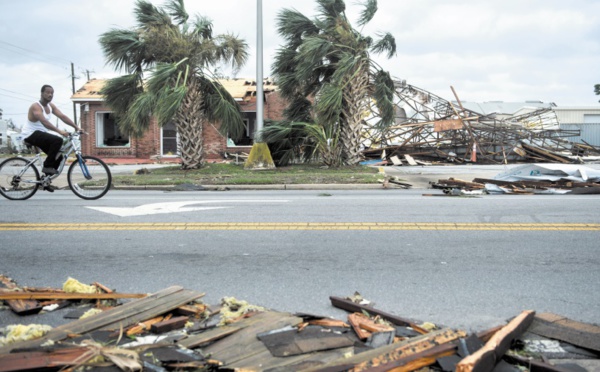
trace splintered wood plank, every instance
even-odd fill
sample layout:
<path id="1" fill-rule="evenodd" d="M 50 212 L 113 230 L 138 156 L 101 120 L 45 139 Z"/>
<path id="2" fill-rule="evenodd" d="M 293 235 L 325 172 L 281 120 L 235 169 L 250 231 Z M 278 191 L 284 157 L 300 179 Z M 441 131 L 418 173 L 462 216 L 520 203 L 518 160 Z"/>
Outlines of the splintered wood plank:
<path id="1" fill-rule="evenodd" d="M 180 316 L 152 324 L 150 327 L 151 333 L 163 333 L 168 332 L 175 329 L 183 328 L 190 319 L 186 316 Z"/>
<path id="2" fill-rule="evenodd" d="M 437 359 L 440 358 L 455 355 L 457 348 L 456 342 L 452 342 L 440 345 L 439 345 L 427 350 L 392 361 L 391 362 L 374 367 L 368 369 L 368 372 L 384 372 L 388 371 L 399 372 L 406 372 L 415 371 L 419 369 L 436 363 Z"/>
<path id="3" fill-rule="evenodd" d="M 577 346 L 596 351 L 600 351 L 600 327 L 595 325 L 578 322 L 556 314 L 548 313 L 542 313 L 536 315 L 531 326 L 529 327 L 528 331 L 545 337 L 566 342 Z"/>
<path id="4" fill-rule="evenodd" d="M 0 372 L 22 371 L 29 370 L 45 370 L 49 368 L 56 369 L 59 367 L 65 367 L 75 365 L 80 362 L 83 355 L 90 352 L 90 349 L 83 347 L 76 347 L 74 348 L 60 349 L 48 352 L 36 351 L 23 352 L 7 354 L 0 354 Z"/>
<path id="5" fill-rule="evenodd" d="M 6 292 L 2 291 L 0 294 L 0 300 L 10 301 L 11 300 L 109 300 L 116 299 L 139 298 L 147 297 L 147 294 L 108 293 L 64 293 L 42 292 Z"/>
<path id="6" fill-rule="evenodd" d="M 309 319 L 308 324 L 313 325 L 317 325 L 325 327 L 333 327 L 348 328 L 350 327 L 347 323 L 340 320 L 334 319 L 322 318 L 324 319 L 318 319 L 310 320 Z"/>
<path id="7" fill-rule="evenodd" d="M 211 343 L 235 333 L 244 328 L 248 326 L 248 321 L 252 318 L 245 318 L 235 323 L 224 326 L 213 328 L 198 334 L 189 336 L 186 338 L 178 341 L 178 344 L 184 347 L 192 349 Z"/>
<path id="8" fill-rule="evenodd" d="M 362 371 L 366 371 L 378 366 L 393 363 L 409 356 L 429 350 L 439 345 L 449 343 L 467 335 L 465 332 L 448 329 L 443 329 L 395 343 L 363 352 L 348 358 L 341 358 L 329 363 L 321 368 L 325 370 L 333 370 L 337 367 L 347 368 L 347 366 L 351 366 L 351 370 L 355 372 Z"/>
<path id="9" fill-rule="evenodd" d="M 211 359 L 220 360 L 225 368 L 234 363 L 245 365 L 243 360 L 257 354 L 262 354 L 266 357 L 271 357 L 270 353 L 264 344 L 257 338 L 257 334 L 283 328 L 287 326 L 295 326 L 302 323 L 303 319 L 299 317 L 293 316 L 291 314 L 271 311 L 267 311 L 254 315 L 248 319 L 247 326 L 236 333 L 234 337 L 227 337 L 216 342 L 203 349 L 204 354 L 211 354 Z"/>
<path id="10" fill-rule="evenodd" d="M 396 325 L 403 326 L 410 326 L 416 331 L 422 334 L 428 333 L 427 331 L 418 326 L 414 321 L 391 314 L 385 312 L 368 306 L 357 304 L 349 300 L 334 296 L 330 296 L 330 300 L 333 306 L 351 312 L 366 312 L 373 315 L 379 315 L 384 319 Z"/>
<path id="11" fill-rule="evenodd" d="M 362 313 L 354 313 L 348 315 L 348 320 L 358 337 L 362 340 L 366 339 L 374 332 L 382 332 L 395 331 L 395 328 L 391 327 L 387 325 L 377 324 L 371 319 Z"/>
<path id="12" fill-rule="evenodd" d="M 167 317 L 159 316 L 160 317 L 153 318 L 140 323 L 137 325 L 129 327 L 126 331 L 126 335 L 129 336 L 136 335 L 141 333 L 149 329 L 154 324 L 167 320 Z"/>
<path id="13" fill-rule="evenodd" d="M 179 286 L 173 286 L 141 299 L 130 302 L 84 319 L 79 319 L 61 326 L 55 328 L 41 338 L 34 340 L 17 343 L 0 348 L 0 354 L 9 352 L 14 349 L 31 348 L 37 347 L 49 340 L 58 341 L 63 340 L 74 334 L 80 334 L 99 329 L 117 329 L 121 327 L 125 328 L 144 320 L 150 319 L 177 308 L 182 305 L 193 301 L 205 295 L 194 291 L 186 290 Z"/>
<path id="14" fill-rule="evenodd" d="M 535 315 L 535 311 L 524 311 L 513 319 L 505 326 L 494 334 L 486 343 L 483 347 L 474 353 L 462 359 L 456 366 L 456 372 L 466 372 L 487 370 L 491 371 L 495 365 L 503 356 L 510 347 L 512 341 L 520 336 L 531 324 Z"/>
<path id="15" fill-rule="evenodd" d="M 44 307 L 37 301 L 29 299 L 20 299 L 16 298 L 12 299 L 1 299 L 0 297 L 0 301 L 4 300 L 14 313 L 21 315 L 30 315 L 39 313 Z M 19 287 L 9 278 L 3 275 L 0 275 L 0 296 L 7 294 L 19 293 L 18 292 L 13 291 Z"/>
<path id="16" fill-rule="evenodd" d="M 191 305 L 185 305 L 180 307 L 175 311 L 179 314 L 182 315 L 198 317 L 204 312 L 207 310 L 207 305 L 203 304 L 193 304 Z"/>

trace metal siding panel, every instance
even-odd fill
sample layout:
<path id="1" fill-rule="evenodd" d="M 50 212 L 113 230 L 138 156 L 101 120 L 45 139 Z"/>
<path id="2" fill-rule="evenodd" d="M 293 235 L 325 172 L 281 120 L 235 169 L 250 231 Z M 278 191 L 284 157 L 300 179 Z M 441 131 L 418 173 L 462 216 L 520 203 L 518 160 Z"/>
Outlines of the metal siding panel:
<path id="1" fill-rule="evenodd" d="M 568 141 L 583 143 L 582 140 L 593 146 L 600 146 L 600 124 L 595 124 L 581 123 L 579 124 L 561 124 L 559 129 L 568 130 L 580 130 L 580 136 L 573 137 L 569 137 Z"/>

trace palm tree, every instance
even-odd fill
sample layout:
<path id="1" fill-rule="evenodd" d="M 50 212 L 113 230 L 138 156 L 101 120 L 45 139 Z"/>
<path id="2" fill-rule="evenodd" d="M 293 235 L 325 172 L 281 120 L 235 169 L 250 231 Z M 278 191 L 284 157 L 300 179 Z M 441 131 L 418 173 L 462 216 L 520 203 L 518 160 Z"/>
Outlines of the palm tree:
<path id="1" fill-rule="evenodd" d="M 272 73 L 276 77 L 282 96 L 291 103 L 286 111 L 290 123 L 310 117 L 317 125 L 323 127 L 323 133 L 335 133 L 340 148 L 341 164 L 352 165 L 361 161 L 361 141 L 362 123 L 371 106 L 371 100 L 374 100 L 380 119 L 379 124 L 382 129 L 393 123 L 394 113 L 393 97 L 394 91 L 394 84 L 388 72 L 382 70 L 371 58 L 370 53 L 379 53 L 386 52 L 389 59 L 396 54 L 395 40 L 390 33 L 379 33 L 377 40 L 364 36 L 352 26 L 345 13 L 346 7 L 343 0 L 317 0 L 318 17 L 312 20 L 295 10 L 285 9 L 278 14 L 278 31 L 287 43 L 277 51 Z M 357 25 L 363 27 L 373 18 L 377 10 L 377 0 L 366 0 Z M 314 104 L 307 104 L 307 96 L 314 100 Z"/>
<path id="2" fill-rule="evenodd" d="M 100 42 L 108 64 L 127 74 L 108 81 L 102 91 L 106 101 L 118 118 L 121 130 L 135 136 L 140 136 L 149 128 L 151 114 L 156 118 L 160 126 L 169 122 L 174 122 L 180 137 L 180 151 L 183 169 L 200 168 L 204 161 L 202 125 L 206 122 L 220 122 L 219 132 L 235 139 L 242 135 L 243 127 L 239 106 L 231 96 L 211 74 L 210 69 L 221 63 L 230 63 L 233 70 L 238 69 L 246 63 L 248 44 L 231 34 L 213 35 L 211 20 L 198 15 L 191 21 L 185 9 L 183 0 L 170 0 L 160 9 L 147 1 L 137 0 L 134 11 L 138 25 L 132 30 L 113 29 L 101 35 Z"/>

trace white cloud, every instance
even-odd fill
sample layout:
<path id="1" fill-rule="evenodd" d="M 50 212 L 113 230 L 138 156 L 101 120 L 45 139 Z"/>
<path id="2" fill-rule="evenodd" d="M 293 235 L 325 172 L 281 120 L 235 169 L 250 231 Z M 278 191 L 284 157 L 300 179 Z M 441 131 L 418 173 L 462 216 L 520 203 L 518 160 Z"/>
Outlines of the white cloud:
<path id="1" fill-rule="evenodd" d="M 560 0 L 491 0 L 487 1 L 465 0 L 379 0 L 379 12 L 363 32 L 373 37 L 377 31 L 391 32 L 397 39 L 398 56 L 389 61 L 381 56 L 375 59 L 394 76 L 448 99 L 453 99 L 449 86 L 454 86 L 461 99 L 473 101 L 499 100 L 510 101 L 540 100 L 565 105 L 597 105 L 600 97 L 593 94 L 593 85 L 600 83 L 600 2 L 593 0 L 576 0 L 567 2 Z M 65 113 L 72 115 L 70 97 L 70 63 L 74 62 L 77 78 L 76 89 L 83 83 L 86 72 L 97 78 L 113 77 L 116 73 L 105 62 L 98 41 L 100 35 L 112 28 L 129 28 L 134 26 L 133 0 L 101 0 L 87 1 L 65 0 L 0 1 L 0 12 L 4 16 L 0 28 L 0 106 L 6 114 L 25 112 L 33 97 L 38 98 L 40 85 L 48 83 L 56 87 L 55 101 Z M 217 2 L 186 0 L 186 6 L 191 14 L 201 14 L 213 20 L 215 33 L 231 32 L 245 39 L 250 47 L 250 60 L 238 76 L 252 78 L 256 70 L 256 2 L 249 0 L 232 0 Z M 276 33 L 276 14 L 284 8 L 294 8 L 311 18 L 315 17 L 316 1 L 263 0 L 264 75 L 269 76 L 274 54 L 282 41 Z M 360 9 L 353 0 L 347 0 L 348 15 L 354 21 Z M 162 5 L 164 0 L 152 0 L 155 5 Z"/>

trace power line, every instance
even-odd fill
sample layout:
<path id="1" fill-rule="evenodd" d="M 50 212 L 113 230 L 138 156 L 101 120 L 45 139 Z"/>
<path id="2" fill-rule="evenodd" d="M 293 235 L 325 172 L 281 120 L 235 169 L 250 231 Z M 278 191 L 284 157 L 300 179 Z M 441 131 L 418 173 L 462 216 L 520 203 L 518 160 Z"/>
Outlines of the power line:
<path id="1" fill-rule="evenodd" d="M 7 112 L 9 113 L 3 113 L 3 116 L 9 117 L 7 116 L 14 116 L 12 117 L 17 116 L 25 115 L 29 114 L 27 112 L 19 113 L 13 113 Z"/>
<path id="2" fill-rule="evenodd" d="M 16 99 L 26 101 L 31 101 L 31 99 L 27 98 L 27 99 L 25 98 L 17 97 L 10 95 L 0 93 L 0 96 L 3 96 Z"/>
<path id="3" fill-rule="evenodd" d="M 0 89 L 1 90 L 7 92 L 16 94 L 24 96 L 34 100 L 38 98 L 29 95 L 13 91 L 1 88 Z M 13 98 L 17 98 L 19 97 L 15 97 Z"/>
<path id="4" fill-rule="evenodd" d="M 8 48 L 1 48 L 11 52 L 22 55 L 28 57 L 32 57 L 40 59 L 45 59 L 58 66 L 64 66 L 57 63 L 56 60 L 62 61 L 66 63 L 70 63 L 71 62 L 58 57 L 47 55 L 38 51 L 34 51 L 29 49 L 23 48 L 13 44 L 0 40 L 0 44 L 4 44 L 9 46 L 23 51 L 29 53 L 33 54 L 33 56 L 27 55 Z"/>

